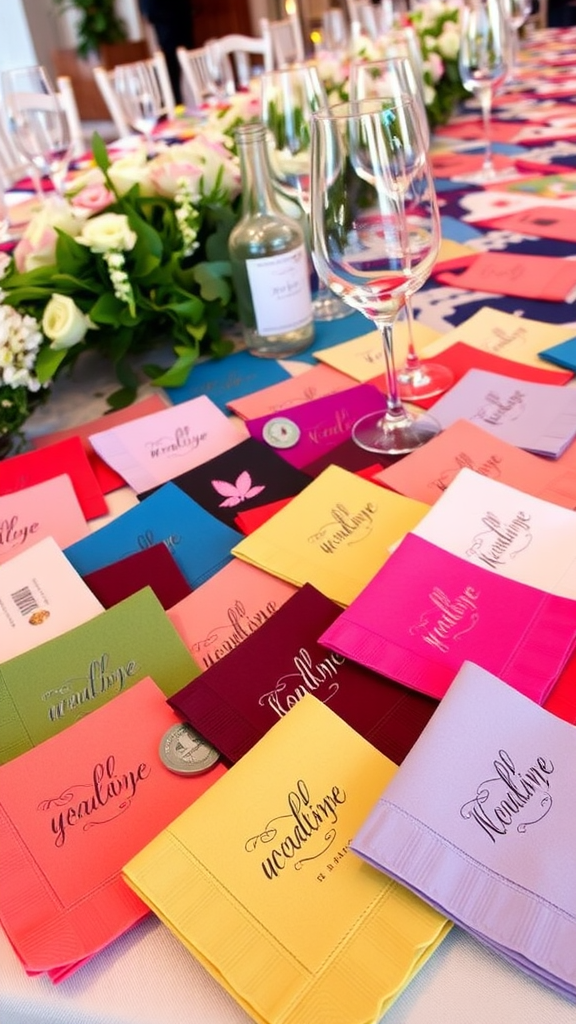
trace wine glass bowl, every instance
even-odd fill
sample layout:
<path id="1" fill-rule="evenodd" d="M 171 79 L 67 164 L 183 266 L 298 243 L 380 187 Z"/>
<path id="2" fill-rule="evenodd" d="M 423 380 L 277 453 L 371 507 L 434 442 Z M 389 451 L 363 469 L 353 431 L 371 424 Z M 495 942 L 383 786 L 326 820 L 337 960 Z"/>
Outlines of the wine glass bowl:
<path id="1" fill-rule="evenodd" d="M 417 76 L 412 60 L 406 55 L 378 61 L 355 61 L 351 64 L 349 83 L 350 99 L 354 101 L 373 98 L 379 98 L 394 102 L 406 95 L 412 99 L 415 113 L 427 150 L 430 144 L 430 134 L 423 93 L 423 80 Z M 408 337 L 408 346 L 404 365 L 398 370 L 397 381 L 400 395 L 403 399 L 417 401 L 444 393 L 454 382 L 453 373 L 440 363 L 422 362 L 418 356 L 414 340 L 414 325 L 410 294 L 406 294 L 405 308 Z"/>
<path id="2" fill-rule="evenodd" d="M 412 99 L 404 94 L 396 100 L 374 99 L 349 102 L 315 113 L 312 123 L 312 164 L 311 191 L 313 259 L 320 275 L 341 299 L 373 321 L 382 334 L 386 364 L 387 397 L 386 410 L 363 417 L 353 427 L 353 438 L 359 446 L 377 453 L 404 454 L 415 449 L 439 431 L 439 426 L 430 416 L 419 416 L 406 409 L 399 397 L 393 350 L 393 325 L 407 298 L 425 283 L 437 258 L 440 241 L 440 221 L 427 150 Z"/>
<path id="3" fill-rule="evenodd" d="M 482 112 L 485 140 L 485 154 L 479 180 L 490 180 L 496 176 L 492 155 L 490 124 L 493 93 L 506 79 L 510 64 L 510 50 L 507 26 L 500 0 L 469 0 L 461 10 L 459 69 L 462 85 L 479 100 Z"/>
<path id="4" fill-rule="evenodd" d="M 153 67 L 145 61 L 137 61 L 129 64 L 118 65 L 114 71 L 114 89 L 124 117 L 131 129 L 145 138 L 148 152 L 153 153 L 154 147 L 153 133 L 165 111 L 159 82 Z"/>
<path id="5" fill-rule="evenodd" d="M 33 166 L 39 175 L 50 180 L 57 194 L 61 197 L 72 151 L 72 142 L 68 121 L 57 94 L 44 67 L 37 65 L 2 72 L 2 84 L 8 130 L 15 148 L 20 155 Z"/>
<path id="6" fill-rule="evenodd" d="M 261 114 L 263 122 L 269 130 L 271 167 L 279 189 L 290 199 L 297 202 L 308 223 L 310 214 L 310 173 L 311 143 L 310 125 L 314 113 L 327 107 L 327 97 L 316 67 L 308 64 L 297 64 L 261 74 Z M 330 320 L 349 315 L 352 311 L 347 305 L 340 303 L 334 295 L 328 291 L 321 281 L 313 302 L 315 320 Z"/>

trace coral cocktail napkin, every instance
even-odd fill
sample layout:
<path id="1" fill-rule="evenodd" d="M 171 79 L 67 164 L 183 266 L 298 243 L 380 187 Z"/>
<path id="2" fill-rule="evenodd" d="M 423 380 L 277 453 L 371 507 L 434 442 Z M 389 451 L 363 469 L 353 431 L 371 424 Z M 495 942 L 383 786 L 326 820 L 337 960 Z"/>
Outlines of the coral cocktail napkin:
<path id="1" fill-rule="evenodd" d="M 126 865 L 123 874 L 128 883 L 214 976 L 260 1024 L 365 1024 L 378 1020 L 441 941 L 450 927 L 445 917 L 350 853 L 347 845 L 397 768 L 316 698 L 306 694 L 217 784 Z"/>
<path id="2" fill-rule="evenodd" d="M 307 583 L 277 610 L 275 614 L 222 661 L 214 665 L 169 699 L 172 706 L 188 720 L 192 726 L 231 761 L 236 762 L 281 718 L 307 693 L 311 693 L 397 764 L 401 762 L 434 711 L 435 702 L 379 676 L 335 652 L 322 648 L 317 639 L 338 617 L 341 608 Z"/>
<path id="3" fill-rule="evenodd" d="M 372 865 L 399 880 L 504 957 L 565 995 L 576 996 L 576 863 L 576 818 L 573 811 L 574 767 L 576 756 L 576 730 L 475 664 L 466 661 L 422 735 L 352 841 L 352 849 Z"/>
<path id="4" fill-rule="evenodd" d="M 405 495 L 433 505 L 447 489 L 461 469 L 466 467 L 484 476 L 503 482 L 524 492 L 573 510 L 576 508 L 576 474 L 564 465 L 562 460 L 549 460 L 524 451 L 494 436 L 484 429 L 465 420 L 457 420 L 425 445 L 376 474 L 374 480 Z"/>
<path id="5" fill-rule="evenodd" d="M 325 470 L 285 507 L 232 549 L 232 554 L 299 586 L 307 582 L 341 605 L 347 605 L 372 577 L 388 556 L 388 548 L 417 523 L 429 509 L 427 505 L 398 495 L 335 465 Z"/>
<path id="6" fill-rule="evenodd" d="M 0 921 L 24 966 L 30 973 L 47 972 L 57 982 L 147 914 L 147 909 L 120 877 L 120 868 L 226 771 L 220 762 L 203 775 L 178 775 L 168 770 L 159 758 L 162 736 L 181 719 L 169 708 L 161 691 L 148 677 L 95 713 L 0 769 Z"/>
<path id="7" fill-rule="evenodd" d="M 576 601 L 559 597 L 491 573 L 428 542 L 413 534 L 407 536 L 351 605 L 325 630 L 319 640 L 329 648 L 403 684 L 439 699 L 444 696 L 463 660 L 473 660 L 541 704 L 556 681 L 576 643 Z"/>
<path id="8" fill-rule="evenodd" d="M 218 662 L 237 647 L 265 623 L 296 591 L 294 587 L 274 576 L 235 558 L 193 592 L 168 610 L 168 617 L 202 670 Z"/>
<path id="9" fill-rule="evenodd" d="M 415 534 L 458 556 L 500 575 L 564 597 L 576 598 L 576 512 L 524 493 L 508 485 L 481 475 L 464 467 L 441 497 L 413 529 Z"/>
<path id="10" fill-rule="evenodd" d="M 0 565 L 46 537 L 52 536 L 60 549 L 87 536 L 88 526 L 69 476 L 64 474 L 0 497 Z"/>

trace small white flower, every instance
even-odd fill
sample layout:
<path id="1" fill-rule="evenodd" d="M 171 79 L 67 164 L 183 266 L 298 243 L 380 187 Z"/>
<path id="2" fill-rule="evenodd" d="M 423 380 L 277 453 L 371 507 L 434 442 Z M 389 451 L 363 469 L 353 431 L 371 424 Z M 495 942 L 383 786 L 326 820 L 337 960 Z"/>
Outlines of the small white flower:
<path id="1" fill-rule="evenodd" d="M 41 385 L 32 373 L 43 338 L 37 321 L 31 316 L 23 315 L 8 305 L 0 305 L 0 385 L 6 385 L 15 389 L 23 386 L 30 391 L 38 391 Z"/>

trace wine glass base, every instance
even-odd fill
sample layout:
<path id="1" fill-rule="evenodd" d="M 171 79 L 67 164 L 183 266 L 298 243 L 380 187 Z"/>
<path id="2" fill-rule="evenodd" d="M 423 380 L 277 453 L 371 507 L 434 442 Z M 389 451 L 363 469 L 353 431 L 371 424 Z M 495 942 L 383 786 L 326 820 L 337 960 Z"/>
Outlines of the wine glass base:
<path id="1" fill-rule="evenodd" d="M 403 455 L 412 452 L 441 432 L 441 426 L 434 418 L 426 414 L 415 416 L 405 410 L 404 415 L 392 418 L 385 413 L 373 412 L 366 415 L 355 423 L 352 430 L 352 438 L 357 445 L 365 450 L 378 454 Z"/>
<path id="2" fill-rule="evenodd" d="M 450 369 L 439 364 L 424 362 L 413 368 L 404 367 L 397 373 L 397 379 L 399 395 L 402 400 L 413 401 L 430 398 L 442 394 L 449 389 L 454 382 L 454 375 Z"/>
<path id="3" fill-rule="evenodd" d="M 353 314 L 356 311 L 350 306 L 345 303 L 336 296 L 330 293 L 327 295 L 322 294 L 314 298 L 312 303 L 313 317 L 314 321 L 330 321 L 347 317 Z"/>

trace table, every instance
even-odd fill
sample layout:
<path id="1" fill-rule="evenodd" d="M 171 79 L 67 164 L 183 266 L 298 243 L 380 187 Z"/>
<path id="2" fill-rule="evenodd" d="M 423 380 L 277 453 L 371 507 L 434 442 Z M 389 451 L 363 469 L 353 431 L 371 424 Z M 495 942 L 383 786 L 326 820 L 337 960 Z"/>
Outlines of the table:
<path id="1" fill-rule="evenodd" d="M 250 1019 L 164 926 L 150 916 L 57 987 L 44 978 L 30 979 L 25 975 L 5 935 L 0 932 L 0 1021 L 4 1024 L 161 1024 L 182 1019 L 188 1024 L 249 1024 Z M 489 1024 L 502 1019 L 508 1024 L 576 1024 L 576 1006 L 518 971 L 456 927 L 387 1014 L 385 1024 Z M 440 332 L 467 319 L 475 310 L 486 304 L 535 319 L 569 323 L 576 319 L 572 306 L 506 298 L 430 285 L 413 299 L 417 317 Z M 110 384 L 104 366 L 85 362 L 72 381 L 59 382 L 52 401 L 37 412 L 28 425 L 30 435 L 93 418 L 103 411 L 102 393 Z M 490 240 L 461 221 L 462 201 L 470 187 L 440 180 L 439 187 L 445 229 L 479 249 L 498 246 L 516 251 L 558 253 L 573 258 L 574 246 L 508 237 L 492 232 Z M 347 320 L 319 327 L 315 348 L 356 336 L 372 327 L 357 314 Z M 576 169 L 576 142 L 549 143 L 542 141 L 535 156 L 555 158 Z M 135 500 L 127 488 L 110 495 L 110 515 L 116 515 Z M 495 150 L 506 153 L 519 149 L 506 144 Z M 502 122 L 511 114 L 504 108 L 499 115 Z"/>

